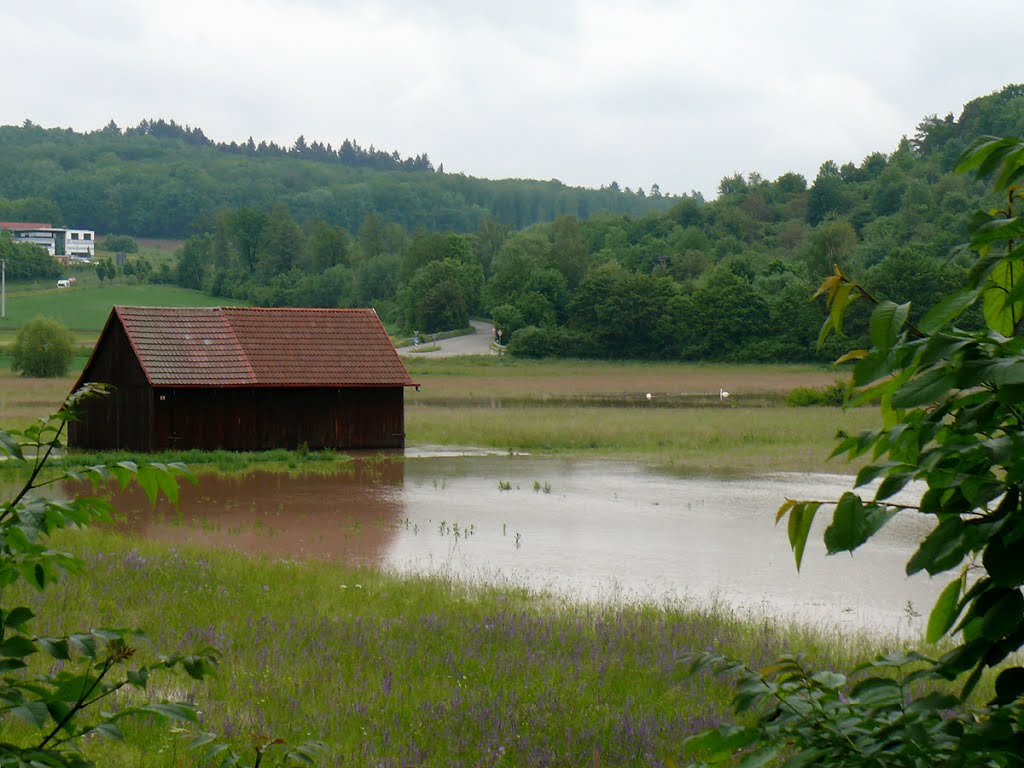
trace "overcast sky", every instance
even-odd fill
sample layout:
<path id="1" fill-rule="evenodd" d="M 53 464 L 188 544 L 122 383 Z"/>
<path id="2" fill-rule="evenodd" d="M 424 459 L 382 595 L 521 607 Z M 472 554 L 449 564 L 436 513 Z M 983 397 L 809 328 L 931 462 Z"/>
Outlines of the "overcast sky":
<path id="1" fill-rule="evenodd" d="M 620 185 L 676 193 L 698 190 L 713 197 L 722 176 L 756 171 L 768 179 L 795 170 L 812 180 L 823 160 L 858 163 L 872 151 L 890 152 L 927 114 L 959 114 L 965 102 L 1024 79 L 1009 18 L 983 14 L 962 0 L 586 0 L 415 0 L 36 0 L 30 3 L 4 0 L 0 18 L 0 124 L 20 125 L 26 118 L 44 126 L 94 130 L 114 119 L 122 128 L 156 116 L 199 127 L 214 141 L 270 140 L 289 147 L 299 135 L 336 146 L 345 138 L 409 156 L 425 152 L 447 171 L 492 178 L 538 178 L 596 187 L 617 180 Z"/>

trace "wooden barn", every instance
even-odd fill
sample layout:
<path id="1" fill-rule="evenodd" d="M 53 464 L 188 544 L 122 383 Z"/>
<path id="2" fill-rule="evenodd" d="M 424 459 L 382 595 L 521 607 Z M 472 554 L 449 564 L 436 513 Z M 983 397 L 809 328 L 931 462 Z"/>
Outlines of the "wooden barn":
<path id="1" fill-rule="evenodd" d="M 311 309 L 114 307 L 76 387 L 90 381 L 112 385 L 111 395 L 85 401 L 82 419 L 69 425 L 69 445 L 88 450 L 124 449 L 138 451 L 174 449 L 262 450 L 306 446 L 312 449 L 404 448 L 404 388 L 414 385 L 373 309 Z"/>

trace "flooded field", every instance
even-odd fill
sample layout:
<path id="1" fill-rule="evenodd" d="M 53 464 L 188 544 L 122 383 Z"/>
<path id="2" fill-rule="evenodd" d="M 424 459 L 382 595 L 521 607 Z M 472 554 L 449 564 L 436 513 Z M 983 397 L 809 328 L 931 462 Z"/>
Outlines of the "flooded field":
<path id="1" fill-rule="evenodd" d="M 183 486 L 180 509 L 162 502 L 154 511 L 138 490 L 118 494 L 114 503 L 126 516 L 124 526 L 135 534 L 172 543 L 190 542 L 288 558 L 328 558 L 406 572 L 445 572 L 468 578 L 547 589 L 581 599 L 672 601 L 718 600 L 740 608 L 836 626 L 917 632 L 943 583 L 903 576 L 904 564 L 930 522 L 909 512 L 899 516 L 855 556 L 825 557 L 817 525 L 798 575 L 783 527 L 774 527 L 774 513 L 784 498 L 836 498 L 849 484 L 847 476 L 780 474 L 742 479 L 669 476 L 629 463 L 565 460 L 519 456 L 435 456 L 400 459 L 358 458 L 349 474 L 297 477 L 259 472 L 237 477 L 207 476 L 196 486 Z"/>

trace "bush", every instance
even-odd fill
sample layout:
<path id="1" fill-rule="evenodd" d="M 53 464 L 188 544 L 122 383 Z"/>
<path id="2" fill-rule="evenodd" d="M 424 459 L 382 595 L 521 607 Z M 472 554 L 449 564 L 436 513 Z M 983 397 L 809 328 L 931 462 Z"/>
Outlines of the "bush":
<path id="1" fill-rule="evenodd" d="M 797 387 L 786 395 L 786 405 L 797 407 L 818 406 L 839 406 L 844 405 L 847 387 L 844 381 L 837 380 L 831 384 L 820 387 Z"/>
<path id="2" fill-rule="evenodd" d="M 527 326 L 516 331 L 508 343 L 508 350 L 510 355 L 527 358 L 546 358 L 550 357 L 573 358 L 593 357 L 594 345 L 588 342 L 584 334 L 559 327 L 538 328 L 534 326 Z"/>
<path id="3" fill-rule="evenodd" d="M 211 647 L 188 653 L 154 654 L 147 648 L 140 630 L 94 629 L 57 636 L 38 636 L 30 626 L 37 617 L 29 607 L 14 602 L 19 591 L 0 588 L 0 726 L 5 736 L 0 742 L 0 765 L 48 768 L 96 768 L 88 753 L 97 737 L 124 740 L 121 725 L 129 718 L 176 722 L 175 729 L 197 749 L 197 764 L 229 766 L 272 764 L 282 766 L 311 765 L 326 752 L 323 744 L 312 740 L 292 747 L 275 737 L 254 735 L 244 752 L 253 755 L 252 762 L 213 734 L 199 732 L 199 713 L 192 703 L 157 701 L 158 691 L 167 687 L 165 682 L 149 687 L 162 673 L 180 670 L 198 681 L 212 674 L 221 654 Z M 61 529 L 79 529 L 93 522 L 111 522 L 113 510 L 109 501 L 91 494 L 69 499 L 52 498 L 63 480 L 103 482 L 137 483 L 152 503 L 161 494 L 174 503 L 178 496 L 177 479 L 192 477 L 183 464 L 138 464 L 127 460 L 53 473 L 43 469 L 54 453 L 66 448 L 62 435 L 82 399 L 106 391 L 103 387 L 87 385 L 70 396 L 59 413 L 20 432 L 0 430 L 0 459 L 25 466 L 27 478 L 20 490 L 5 488 L 0 503 L 0 587 L 7 588 L 21 581 L 41 591 L 83 566 L 74 556 L 49 545 L 50 537 Z"/>
<path id="4" fill-rule="evenodd" d="M 12 371 L 27 377 L 49 378 L 61 376 L 67 372 L 75 351 L 75 339 L 69 330 L 55 319 L 39 316 L 29 322 L 18 331 L 12 350 Z"/>
<path id="5" fill-rule="evenodd" d="M 847 309 L 870 303 L 870 348 L 850 350 L 838 362 L 853 361 L 851 404 L 879 401 L 883 427 L 857 436 L 844 436 L 833 454 L 871 461 L 859 469 L 854 487 L 836 499 L 785 499 L 775 521 L 785 520 L 798 570 L 817 514 L 831 507 L 832 521 L 822 535 L 827 553 L 854 552 L 898 514 L 912 511 L 935 520 L 906 565 L 907 576 L 923 572 L 949 579 L 930 612 L 924 640 L 929 644 L 945 641 L 936 659 L 918 653 L 882 655 L 848 674 L 813 669 L 792 655 L 757 671 L 741 661 L 709 653 L 689 655 L 692 673 L 704 669 L 738 676 L 732 706 L 742 724 L 717 727 L 690 738 L 684 748 L 716 765 L 835 765 L 879 768 L 910 767 L 1021 766 L 1024 749 L 1024 576 L 1020 555 L 1024 540 L 1024 442 L 1020 404 L 1024 398 L 1024 275 L 1019 268 L 1024 200 L 1017 182 L 1024 177 L 1024 139 L 981 137 L 963 152 L 956 171 L 997 176 L 994 185 L 1006 207 L 977 212 L 970 218 L 968 250 L 978 256 L 963 286 L 914 321 L 911 304 L 879 300 L 835 265 L 817 293 L 826 295 L 831 315 L 820 336 L 841 331 Z M 974 693 L 985 675 L 994 680 L 994 697 L 982 705 Z M 916 504 L 893 499 L 912 482 L 924 489 Z M 979 306 L 987 327 L 974 330 L 968 311 Z"/>
<path id="6" fill-rule="evenodd" d="M 122 253 L 138 253 L 138 244 L 134 237 L 127 235 L 109 235 L 103 239 L 100 247 L 103 251 Z"/>

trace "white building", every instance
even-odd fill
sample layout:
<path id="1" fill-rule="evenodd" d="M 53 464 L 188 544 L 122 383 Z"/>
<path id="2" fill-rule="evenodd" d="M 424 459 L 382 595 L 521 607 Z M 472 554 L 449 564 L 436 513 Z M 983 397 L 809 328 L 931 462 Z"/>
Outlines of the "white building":
<path id="1" fill-rule="evenodd" d="M 51 256 L 66 259 L 90 259 L 95 256 L 95 233 L 91 230 L 56 228 L 47 224 L 23 222 L 0 222 L 0 229 L 10 232 L 15 241 L 30 243 L 45 248 Z"/>

